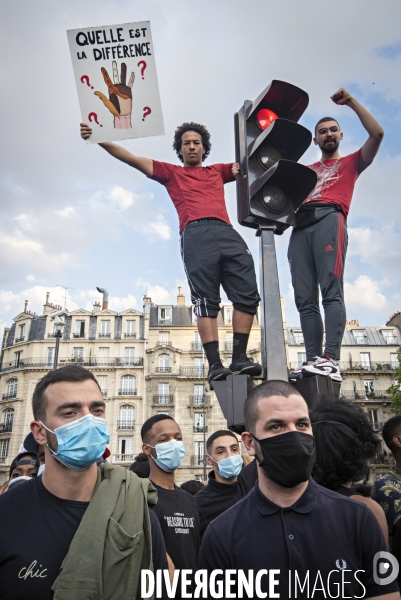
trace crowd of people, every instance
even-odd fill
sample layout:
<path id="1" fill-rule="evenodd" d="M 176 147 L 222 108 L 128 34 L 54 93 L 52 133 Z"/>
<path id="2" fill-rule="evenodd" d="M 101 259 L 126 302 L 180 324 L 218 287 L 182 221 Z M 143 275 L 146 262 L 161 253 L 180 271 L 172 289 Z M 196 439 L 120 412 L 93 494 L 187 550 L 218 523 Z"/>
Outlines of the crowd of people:
<path id="1" fill-rule="evenodd" d="M 180 426 L 169 414 L 158 414 L 145 421 L 141 429 L 142 451 L 128 470 L 107 462 L 109 437 L 105 416 L 105 403 L 94 375 L 76 364 L 48 373 L 34 388 L 32 429 L 10 467 L 10 478 L 0 492 L 0 599 L 9 600 L 61 598 L 65 599 L 140 598 L 141 570 L 164 571 L 167 575 L 161 597 L 185 598 L 181 586 L 182 573 L 213 572 L 229 573 L 262 573 L 256 588 L 246 588 L 244 597 L 252 598 L 275 591 L 283 598 L 333 597 L 333 585 L 342 586 L 339 597 L 400 599 L 397 578 L 384 582 L 375 576 L 375 555 L 389 551 L 388 540 L 396 558 L 401 546 L 401 416 L 392 417 L 383 427 L 383 438 L 395 458 L 395 467 L 373 485 L 371 499 L 367 495 L 370 460 L 378 453 L 379 441 L 363 411 L 348 401 L 319 402 L 310 413 L 304 399 L 292 384 L 280 380 L 261 383 L 249 394 L 244 407 L 245 431 L 240 438 L 229 429 L 213 432 L 206 442 L 206 461 L 211 467 L 207 482 L 191 480 L 177 487 L 175 477 L 185 455 Z M 196 591 L 194 576 L 186 588 L 187 594 Z M 272 580 L 268 573 L 282 574 Z M 230 585 L 241 585 L 234 577 Z"/>

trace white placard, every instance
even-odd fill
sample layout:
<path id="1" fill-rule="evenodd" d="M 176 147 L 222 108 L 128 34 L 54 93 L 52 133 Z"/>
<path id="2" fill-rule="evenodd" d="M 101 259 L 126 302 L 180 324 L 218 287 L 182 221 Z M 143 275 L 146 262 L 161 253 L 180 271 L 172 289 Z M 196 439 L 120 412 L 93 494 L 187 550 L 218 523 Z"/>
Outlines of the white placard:
<path id="1" fill-rule="evenodd" d="M 150 25 L 149 21 L 143 22 L 75 29 L 67 32 L 82 117 L 82 121 L 92 125 L 93 132 L 87 143 L 94 143 L 152 136 L 164 134 L 164 128 Z"/>

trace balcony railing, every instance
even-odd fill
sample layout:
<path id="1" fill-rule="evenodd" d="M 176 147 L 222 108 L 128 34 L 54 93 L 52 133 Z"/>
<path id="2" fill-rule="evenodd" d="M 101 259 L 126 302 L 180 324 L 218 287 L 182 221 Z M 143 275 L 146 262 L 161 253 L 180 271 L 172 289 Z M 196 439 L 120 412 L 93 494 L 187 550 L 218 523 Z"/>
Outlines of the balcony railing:
<path id="1" fill-rule="evenodd" d="M 388 395 L 385 390 L 377 390 L 369 392 L 362 389 L 356 390 L 342 390 L 340 395 L 348 399 L 353 400 L 370 400 L 388 398 Z"/>
<path id="2" fill-rule="evenodd" d="M 209 405 L 210 403 L 210 396 L 206 394 L 204 395 L 190 395 L 189 398 L 190 406 L 193 407 L 203 407 L 205 403 L 205 405 Z"/>
<path id="3" fill-rule="evenodd" d="M 204 426 L 198 425 L 200 426 L 193 426 L 193 432 L 195 433 L 199 433 L 208 432 L 208 426 Z"/>
<path id="4" fill-rule="evenodd" d="M 137 395 L 137 390 L 133 389 L 119 389 L 118 391 L 118 395 L 124 395 L 122 396 L 131 395 Z"/>
<path id="5" fill-rule="evenodd" d="M 166 347 L 172 346 L 172 342 L 170 341 L 159 341 L 161 340 L 157 341 L 157 345 L 159 346 Z"/>
<path id="6" fill-rule="evenodd" d="M 364 361 L 355 362 L 345 361 L 339 361 L 340 372 L 355 371 L 393 371 L 398 367 L 398 363 L 388 361 L 390 362 Z M 290 371 L 298 368 L 302 365 L 302 361 L 294 361 L 290 363 Z"/>
<path id="7" fill-rule="evenodd" d="M 180 375 L 190 377 L 203 378 L 205 370 L 204 370 L 203 366 L 199 366 L 201 367 L 181 367 L 180 370 Z"/>
<path id="8" fill-rule="evenodd" d="M 118 420 L 117 423 L 117 429 L 122 430 L 120 429 L 127 430 L 134 430 L 135 428 L 135 421 L 133 420 Z"/>
<path id="9" fill-rule="evenodd" d="M 108 333 L 99 333 L 98 336 L 100 338 L 111 338 L 111 334 L 110 332 Z"/>
<path id="10" fill-rule="evenodd" d="M 119 462 L 128 463 L 132 463 L 134 460 L 134 454 L 132 453 L 130 454 L 117 454 L 113 455 L 113 462 Z"/>
<path id="11" fill-rule="evenodd" d="M 18 338 L 15 338 L 15 343 L 23 342 L 25 340 L 25 336 L 22 336 Z"/>
<path id="12" fill-rule="evenodd" d="M 202 342 L 192 342 L 192 351 L 202 351 L 203 347 L 203 346 Z"/>
<path id="13" fill-rule="evenodd" d="M 108 394 L 108 390 L 106 389 L 101 389 L 101 392 L 103 396 L 107 396 Z"/>
<path id="14" fill-rule="evenodd" d="M 172 404 L 173 404 L 174 400 L 174 396 L 172 395 L 153 395 L 153 404 L 163 405 Z"/>
<path id="15" fill-rule="evenodd" d="M 172 323 L 171 317 L 170 319 L 160 319 L 159 317 L 158 324 L 159 325 L 163 325 L 161 326 L 167 325 L 171 325 Z"/>
<path id="16" fill-rule="evenodd" d="M 163 367 L 160 366 L 156 367 L 156 372 L 159 372 L 168 373 L 172 372 L 172 367 Z"/>
<path id="17" fill-rule="evenodd" d="M 12 431 L 13 424 L 12 421 L 11 421 L 4 423 L 0 423 L 0 434 L 9 433 L 13 432 Z"/>
<path id="18" fill-rule="evenodd" d="M 71 358 L 59 357 L 58 362 L 59 367 L 72 363 L 76 363 L 82 366 L 92 368 L 107 366 L 123 367 L 130 366 L 136 367 L 143 366 L 143 358 L 127 359 L 120 357 L 111 357 L 99 358 L 93 356 L 89 357 L 73 357 Z M 0 372 L 5 372 L 18 369 L 35 368 L 52 368 L 53 364 L 53 359 L 50 360 L 46 358 L 31 358 L 33 357 L 11 361 L 4 361 L 0 369 Z"/>
<path id="19" fill-rule="evenodd" d="M 136 335 L 138 334 L 134 333 L 125 333 L 124 336 L 126 338 L 136 338 Z"/>
<path id="20" fill-rule="evenodd" d="M 5 394 L 2 395 L 2 399 L 5 400 L 7 400 L 17 398 L 17 391 L 12 391 L 14 392 L 9 392 Z"/>
<path id="21" fill-rule="evenodd" d="M 191 454 L 190 461 L 191 467 L 203 467 L 203 465 L 205 458 L 204 456 L 192 455 Z"/>
<path id="22" fill-rule="evenodd" d="M 55 332 L 50 332 L 52 333 L 48 333 L 47 336 L 49 338 L 55 338 L 56 336 L 55 337 Z"/>
<path id="23" fill-rule="evenodd" d="M 83 334 L 79 333 L 74 333 L 73 336 L 73 338 L 85 339 L 85 337 L 86 337 L 84 333 Z"/>

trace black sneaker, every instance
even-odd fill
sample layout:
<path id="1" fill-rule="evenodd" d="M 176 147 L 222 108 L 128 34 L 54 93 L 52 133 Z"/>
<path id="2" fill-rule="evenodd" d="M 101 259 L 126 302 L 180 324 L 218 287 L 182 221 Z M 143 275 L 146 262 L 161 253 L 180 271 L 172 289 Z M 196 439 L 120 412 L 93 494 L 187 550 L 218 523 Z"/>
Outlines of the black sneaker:
<path id="1" fill-rule="evenodd" d="M 242 353 L 239 358 L 235 363 L 231 363 L 229 367 L 230 371 L 237 374 L 244 374 L 254 376 L 259 376 L 262 372 L 262 368 L 260 364 L 252 362 L 247 356 L 246 354 Z"/>
<path id="2" fill-rule="evenodd" d="M 208 378 L 209 383 L 213 382 L 211 381 L 225 380 L 227 376 L 231 374 L 230 369 L 224 367 L 221 361 L 216 361 L 209 367 Z"/>

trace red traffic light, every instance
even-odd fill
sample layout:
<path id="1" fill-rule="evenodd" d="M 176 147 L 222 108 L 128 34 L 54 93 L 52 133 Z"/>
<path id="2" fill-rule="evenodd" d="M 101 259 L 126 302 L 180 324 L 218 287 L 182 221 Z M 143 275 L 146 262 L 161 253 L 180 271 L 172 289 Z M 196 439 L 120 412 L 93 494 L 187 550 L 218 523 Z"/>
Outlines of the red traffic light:
<path id="1" fill-rule="evenodd" d="M 258 125 L 261 130 L 265 130 L 268 127 L 277 119 L 278 119 L 278 115 L 274 112 L 271 110 L 266 108 L 262 108 L 257 112 L 256 119 Z"/>

